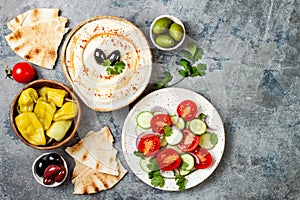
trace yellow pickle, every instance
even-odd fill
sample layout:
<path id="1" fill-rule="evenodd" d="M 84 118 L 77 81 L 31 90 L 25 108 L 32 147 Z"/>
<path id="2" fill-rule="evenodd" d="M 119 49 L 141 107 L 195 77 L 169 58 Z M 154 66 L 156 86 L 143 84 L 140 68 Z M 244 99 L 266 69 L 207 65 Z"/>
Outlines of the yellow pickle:
<path id="1" fill-rule="evenodd" d="M 18 111 L 22 113 L 23 112 L 29 112 L 33 111 L 34 106 L 36 101 L 38 98 L 38 94 L 35 89 L 31 88 L 26 88 L 21 94 L 18 100 Z"/>
<path id="2" fill-rule="evenodd" d="M 62 89 L 58 89 L 52 88 L 45 86 L 39 90 L 39 95 L 42 97 L 46 97 L 48 100 L 53 102 L 57 107 L 61 107 L 63 105 L 66 94 L 67 96 L 67 91 L 66 91 Z"/>
<path id="3" fill-rule="evenodd" d="M 61 141 L 64 137 L 71 125 L 73 120 L 60 120 L 62 121 L 57 121 L 53 123 L 52 124 L 50 128 L 46 131 L 46 135 L 51 138 L 55 139 L 57 141 Z"/>
<path id="4" fill-rule="evenodd" d="M 72 119 L 77 115 L 78 111 L 78 109 L 77 104 L 71 101 L 64 103 L 60 109 L 54 114 L 53 121 L 67 120 Z"/>
<path id="5" fill-rule="evenodd" d="M 34 112 L 37 116 L 40 122 L 42 123 L 44 130 L 48 130 L 52 122 L 54 115 L 56 111 L 56 107 L 54 103 L 49 101 L 44 97 L 40 97 L 39 99 L 38 97 L 36 104 L 34 108 Z"/>
<path id="6" fill-rule="evenodd" d="M 46 144 L 46 138 L 45 136 L 43 127 L 41 123 L 34 112 L 23 112 L 25 113 L 20 113 L 15 119 L 16 125 L 22 136 L 30 143 L 37 146 Z"/>

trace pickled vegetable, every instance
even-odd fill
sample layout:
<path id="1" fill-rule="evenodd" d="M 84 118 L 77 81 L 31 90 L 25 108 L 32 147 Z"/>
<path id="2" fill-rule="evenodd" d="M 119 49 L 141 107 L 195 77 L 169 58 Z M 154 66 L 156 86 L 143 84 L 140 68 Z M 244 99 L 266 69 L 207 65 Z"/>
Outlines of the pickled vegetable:
<path id="1" fill-rule="evenodd" d="M 168 48 L 174 46 L 175 43 L 173 38 L 168 35 L 164 35 L 166 34 L 162 35 L 159 35 L 156 39 L 155 41 L 157 45 L 161 46 L 159 47 Z"/>
<path id="2" fill-rule="evenodd" d="M 160 34 L 166 31 L 168 30 L 166 29 L 168 29 L 171 22 L 172 21 L 168 18 L 160 18 L 162 19 L 158 19 L 153 26 L 153 29 L 152 30 L 154 34 Z"/>
<path id="3" fill-rule="evenodd" d="M 53 119 L 54 121 L 67 120 L 74 118 L 77 114 L 78 112 L 78 108 L 76 103 L 72 102 L 65 102 L 62 107 L 55 113 Z"/>
<path id="4" fill-rule="evenodd" d="M 56 108 L 55 104 L 46 100 L 46 98 L 42 97 L 40 97 L 37 101 L 35 106 L 34 108 L 34 112 L 37 116 L 40 122 L 42 123 L 44 130 L 48 130 L 52 122 L 55 111 L 56 113 Z"/>
<path id="5" fill-rule="evenodd" d="M 16 124 L 16 125 L 22 136 L 30 143 L 37 146 L 46 144 L 46 140 L 43 127 L 41 123 L 37 117 L 35 113 L 31 112 L 25 112 L 20 114 L 15 118 Z"/>
<path id="6" fill-rule="evenodd" d="M 176 23 L 172 23 L 170 27 L 169 33 L 172 38 L 176 41 L 178 42 L 182 40 L 184 31 L 183 30 L 182 26 L 180 26 L 180 25 Z"/>
<path id="7" fill-rule="evenodd" d="M 36 101 L 38 98 L 38 94 L 35 89 L 31 88 L 26 88 L 21 94 L 18 100 L 18 111 L 22 113 L 25 112 L 29 112 L 33 111 L 34 105 Z"/>

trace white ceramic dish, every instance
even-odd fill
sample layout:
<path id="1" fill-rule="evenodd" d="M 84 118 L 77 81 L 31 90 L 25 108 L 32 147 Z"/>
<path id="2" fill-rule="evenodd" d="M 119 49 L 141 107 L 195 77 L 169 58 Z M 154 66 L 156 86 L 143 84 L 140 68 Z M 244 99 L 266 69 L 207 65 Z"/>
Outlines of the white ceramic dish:
<path id="1" fill-rule="evenodd" d="M 187 180 L 186 189 L 192 188 L 207 179 L 217 167 L 222 157 L 225 145 L 225 135 L 223 123 L 217 111 L 209 101 L 199 94 L 189 90 L 178 88 L 164 88 L 151 93 L 138 102 L 130 111 L 124 123 L 122 131 L 122 147 L 126 161 L 133 173 L 145 183 L 151 186 L 151 181 L 148 177 L 148 174 L 141 169 L 139 162 L 141 159 L 132 153 L 137 150 L 136 143 L 137 134 L 135 134 L 136 120 L 136 115 L 142 111 L 148 110 L 158 105 L 163 107 L 172 114 L 172 111 L 176 112 L 177 105 L 182 101 L 188 99 L 194 101 L 199 107 L 199 113 L 204 113 L 209 116 L 208 125 L 218 137 L 218 142 L 212 150 L 209 150 L 214 160 L 212 165 L 208 168 L 194 171 L 194 172 L 186 176 Z M 165 184 L 163 188 L 157 187 L 157 189 L 171 191 L 177 191 L 178 187 L 174 179 L 165 179 Z"/>
<path id="2" fill-rule="evenodd" d="M 154 19 L 150 27 L 150 37 L 151 41 L 156 48 L 166 51 L 169 51 L 174 50 L 181 46 L 185 39 L 186 34 L 184 25 L 181 20 L 171 15 L 161 15 Z M 155 41 L 155 34 L 152 32 L 154 24 L 160 19 L 162 19 L 163 18 L 168 18 L 172 20 L 174 22 L 180 25 L 183 29 L 183 39 L 182 37 L 181 41 L 177 42 L 175 46 L 169 48 L 165 48 L 158 45 Z"/>
<path id="3" fill-rule="evenodd" d="M 150 49 L 148 41 L 140 29 L 130 22 L 122 18 L 110 16 L 97 16 L 80 23 L 68 36 L 63 46 L 62 55 L 62 63 L 65 76 L 74 89 L 77 94 L 86 105 L 94 110 L 103 112 L 116 110 L 125 107 L 136 99 L 144 90 L 149 82 L 152 70 L 152 53 Z M 125 67 L 122 73 L 115 75 L 109 75 L 106 70 L 107 69 L 104 65 L 97 63 L 94 57 L 95 49 L 101 49 L 106 56 L 116 50 L 120 50 L 120 59 L 125 63 Z"/>
<path id="4" fill-rule="evenodd" d="M 38 176 L 36 172 L 35 171 L 35 165 L 37 161 L 41 158 L 46 155 L 51 154 L 51 152 L 47 153 L 45 153 L 41 155 L 37 158 L 36 159 L 33 163 L 32 168 L 32 172 L 35 179 L 38 183 L 46 187 L 56 187 L 62 184 L 66 179 L 68 175 L 68 166 L 66 162 L 62 156 L 59 157 L 62 159 L 64 166 L 66 170 L 66 175 L 64 179 L 60 182 L 54 182 L 53 184 L 49 185 L 44 184 L 43 181 L 43 177 Z"/>

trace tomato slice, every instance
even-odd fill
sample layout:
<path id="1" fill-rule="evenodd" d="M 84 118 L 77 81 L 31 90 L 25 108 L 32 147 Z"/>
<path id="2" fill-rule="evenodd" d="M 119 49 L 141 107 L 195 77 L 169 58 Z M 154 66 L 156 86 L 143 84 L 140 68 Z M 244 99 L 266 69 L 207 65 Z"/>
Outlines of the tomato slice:
<path id="1" fill-rule="evenodd" d="M 207 168 L 212 165 L 213 160 L 211 154 L 206 149 L 202 148 L 200 146 L 192 152 L 192 156 L 193 154 L 195 158 L 195 168 L 199 169 L 203 169 Z"/>
<path id="2" fill-rule="evenodd" d="M 181 163 L 181 159 L 179 155 L 176 150 L 170 148 L 166 148 L 164 149 L 163 149 L 157 154 L 156 159 L 157 163 L 161 170 L 166 171 L 170 171 L 175 169 L 179 167 Z"/>
<path id="3" fill-rule="evenodd" d="M 171 118 L 168 114 L 157 114 L 153 116 L 150 122 L 152 130 L 155 132 L 162 134 L 164 133 L 164 127 L 167 125 L 171 126 L 170 125 L 172 124 L 171 119 Z"/>
<path id="4" fill-rule="evenodd" d="M 196 149 L 200 141 L 200 136 L 196 135 L 195 135 L 188 129 L 184 129 L 182 132 L 184 135 L 183 139 L 181 143 L 177 145 L 180 150 L 184 152 L 190 152 Z"/>
<path id="5" fill-rule="evenodd" d="M 143 136 L 142 136 L 138 144 L 138 150 L 144 154 L 144 155 L 149 156 L 154 156 L 160 148 L 160 141 L 158 137 L 154 134 L 147 134 Z"/>
<path id="6" fill-rule="evenodd" d="M 180 103 L 177 108 L 177 114 L 184 119 L 184 120 L 189 121 L 195 118 L 196 115 L 198 111 L 197 105 L 192 101 L 190 100 L 185 100 Z"/>

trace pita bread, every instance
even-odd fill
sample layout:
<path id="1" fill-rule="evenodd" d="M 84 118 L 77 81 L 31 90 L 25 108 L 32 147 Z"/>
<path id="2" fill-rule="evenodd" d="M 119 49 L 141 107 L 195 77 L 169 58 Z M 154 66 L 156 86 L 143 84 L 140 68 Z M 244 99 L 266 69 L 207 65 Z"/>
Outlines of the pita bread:
<path id="1" fill-rule="evenodd" d="M 14 31 L 23 26 L 30 26 L 38 21 L 48 21 L 51 19 L 56 18 L 58 17 L 59 9 L 39 8 L 31 10 L 30 10 L 23 13 L 17 16 L 13 19 L 7 23 L 8 28 L 12 31 Z"/>
<path id="2" fill-rule="evenodd" d="M 60 44 L 62 40 L 63 36 L 66 32 L 65 26 L 67 22 L 67 18 L 59 17 L 58 14 L 58 9 L 35 9 L 19 15 L 8 23 L 8 26 L 13 32 L 5 37 L 9 45 L 15 53 L 24 59 L 32 63 L 48 69 L 52 69 L 55 64 L 57 57 L 57 51 Z"/>
<path id="3" fill-rule="evenodd" d="M 98 172 L 86 166 L 78 161 L 74 160 L 76 164 L 72 175 L 72 182 L 74 185 L 74 194 L 90 194 L 95 193 L 112 188 L 114 186 L 123 178 L 127 171 L 126 170 L 118 160 L 119 171 L 119 175 L 117 176 L 112 175 Z"/>
<path id="4" fill-rule="evenodd" d="M 104 173 L 111 174 L 116 176 L 119 175 L 118 165 L 116 157 L 117 155 L 117 150 L 112 146 L 113 138 L 108 127 L 105 127 L 98 132 L 89 131 L 87 135 L 76 144 L 71 147 L 67 147 L 65 151 L 71 156 L 82 163 L 96 171 Z"/>

